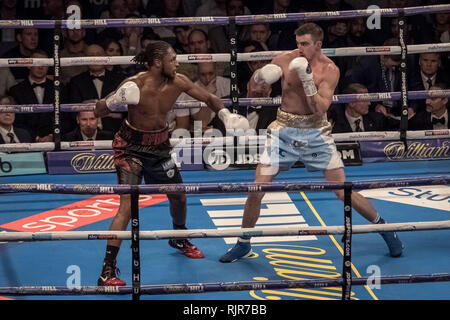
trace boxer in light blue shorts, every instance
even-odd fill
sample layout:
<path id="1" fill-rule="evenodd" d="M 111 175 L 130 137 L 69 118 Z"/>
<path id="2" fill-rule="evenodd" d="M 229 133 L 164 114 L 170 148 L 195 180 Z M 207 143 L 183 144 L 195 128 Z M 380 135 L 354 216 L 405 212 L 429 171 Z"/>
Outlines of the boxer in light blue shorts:
<path id="1" fill-rule="evenodd" d="M 343 163 L 337 149 L 331 134 L 331 125 L 327 120 L 326 115 L 319 116 L 314 114 L 310 115 L 298 115 L 285 112 L 279 108 L 277 114 L 277 119 L 269 125 L 267 132 L 267 137 L 265 150 L 261 158 L 261 163 L 267 165 L 271 165 L 274 170 L 287 170 L 294 165 L 297 161 L 301 161 L 305 166 L 308 171 L 320 171 L 334 169 L 343 167 Z"/>
<path id="2" fill-rule="evenodd" d="M 327 112 L 333 100 L 333 96 L 340 78 L 340 71 L 333 61 L 322 53 L 323 29 L 315 23 L 304 23 L 295 30 L 296 49 L 275 55 L 270 63 L 255 71 L 249 81 L 258 84 L 267 84 L 271 85 L 280 80 L 282 89 L 282 101 L 277 113 L 277 119 L 269 125 L 268 130 L 265 150 L 255 171 L 255 183 L 270 183 L 281 170 L 288 170 L 296 161 L 302 161 L 308 171 L 322 171 L 326 181 L 344 183 L 346 179 L 343 164 L 331 134 L 331 126 L 326 117 Z M 353 209 L 369 222 L 376 224 L 386 223 L 369 200 L 356 191 L 352 191 L 350 195 Z M 261 202 L 264 196 L 264 192 L 250 192 L 246 200 L 242 222 L 242 228 L 254 228 L 261 212 Z M 240 236 L 234 247 L 219 258 L 222 263 L 229 263 L 252 255 L 250 236 Z M 395 258 L 401 256 L 403 249 L 403 245 L 395 232 L 380 232 L 388 247 L 390 255 Z M 344 189 L 332 190 L 340 201 L 344 201 Z"/>

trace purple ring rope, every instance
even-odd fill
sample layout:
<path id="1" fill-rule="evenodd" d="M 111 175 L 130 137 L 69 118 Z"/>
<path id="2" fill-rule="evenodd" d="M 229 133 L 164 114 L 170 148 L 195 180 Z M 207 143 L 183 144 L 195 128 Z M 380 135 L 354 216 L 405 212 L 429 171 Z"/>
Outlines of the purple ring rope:
<path id="1" fill-rule="evenodd" d="M 335 95 L 332 102 L 333 104 L 344 103 L 355 101 L 370 101 L 370 102 L 386 100 L 401 100 L 401 92 L 382 92 L 380 93 L 354 94 L 345 94 Z M 4 105 L 0 106 L 0 112 L 30 113 L 33 112 L 53 112 L 53 105 L 49 104 L 44 104 L 40 105 L 34 104 L 29 105 Z M 239 106 L 255 106 L 259 105 L 264 106 L 278 106 L 282 103 L 280 97 L 273 98 L 243 98 L 239 99 Z M 450 90 L 433 90 L 432 92 L 424 90 L 419 91 L 408 91 L 408 99 L 413 100 L 417 100 L 438 97 L 446 97 L 450 96 Z M 75 104 L 61 104 L 61 112 L 67 112 L 92 111 L 96 104 Z M 175 103 L 176 108 L 197 108 L 203 104 L 195 99 L 182 102 Z M 230 106 L 232 103 L 231 99 L 221 99 L 225 106 Z M 122 107 L 123 111 L 127 111 L 126 107 Z"/>
<path id="2" fill-rule="evenodd" d="M 375 12 L 379 13 L 381 17 L 391 17 L 398 16 L 398 9 L 394 8 L 382 8 L 378 10 L 353 10 L 337 11 L 315 12 L 308 12 L 277 14 L 257 15 L 235 16 L 236 24 L 252 24 L 258 22 L 285 22 L 303 20 L 325 20 L 344 19 L 369 16 Z M 187 17 L 165 18 L 148 18 L 126 19 L 90 19 L 78 20 L 83 28 L 103 28 L 110 27 L 115 28 L 120 27 L 139 26 L 143 27 L 148 26 L 166 26 L 203 24 L 212 25 L 229 25 L 229 17 L 215 16 L 209 17 Z M 0 27 L 5 28 L 16 28 L 33 27 L 51 29 L 55 27 L 56 22 L 53 20 L 1 20 Z M 450 5 L 437 5 L 433 6 L 421 6 L 404 8 L 404 13 L 406 16 L 444 12 L 450 10 Z M 74 20 L 61 20 L 62 28 L 66 28 L 73 27 Z"/>
<path id="3" fill-rule="evenodd" d="M 145 285 L 141 286 L 141 294 L 152 295 L 171 294 L 216 292 L 221 291 L 237 291 L 260 290 L 300 288 L 311 288 L 338 287 L 342 285 L 343 278 L 330 279 L 324 278 L 314 280 L 278 280 L 256 281 L 223 282 L 209 283 L 167 284 Z M 82 286 L 78 288 L 71 288 L 60 286 L 23 286 L 21 287 L 0 287 L 0 294 L 8 296 L 20 296 L 43 295 L 51 296 L 86 295 L 126 295 L 131 294 L 133 288 L 129 286 L 117 287 Z M 380 284 L 406 284 L 430 282 L 445 282 L 450 281 L 450 273 L 438 273 L 436 274 L 400 275 L 386 276 L 382 276 L 378 278 Z M 368 277 L 352 278 L 352 285 L 366 285 L 374 279 Z"/>
<path id="4" fill-rule="evenodd" d="M 208 183 L 186 184 L 168 184 L 138 185 L 139 194 L 165 194 L 184 193 L 188 194 L 211 193 L 237 193 L 260 192 L 319 191 L 342 189 L 344 188 L 344 183 L 317 182 L 291 181 L 293 182 L 279 181 L 281 182 L 263 183 Z M 87 194 L 130 194 L 132 189 L 131 185 L 97 184 L 0 184 L 0 193 L 24 192 L 39 193 Z M 450 183 L 450 175 L 437 176 L 420 178 L 396 178 L 381 180 L 375 180 L 357 181 L 351 182 L 354 189 L 367 189 L 410 186 L 421 185 L 440 185 Z"/>

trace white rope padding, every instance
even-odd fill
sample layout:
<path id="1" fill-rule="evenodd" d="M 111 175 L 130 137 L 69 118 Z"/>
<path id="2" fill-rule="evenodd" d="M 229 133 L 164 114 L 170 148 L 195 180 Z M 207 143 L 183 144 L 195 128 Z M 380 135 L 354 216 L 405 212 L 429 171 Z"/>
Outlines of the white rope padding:
<path id="1" fill-rule="evenodd" d="M 265 143 L 266 135 L 242 135 L 242 136 L 232 136 L 208 138 L 174 138 L 170 139 L 171 145 L 175 148 L 189 148 L 202 145 L 214 146 L 233 145 L 236 137 L 238 140 L 238 145 L 261 145 Z M 400 140 L 400 133 L 391 131 L 381 131 L 377 132 L 361 132 L 343 133 L 331 134 L 336 142 L 357 141 L 375 141 Z M 51 142 L 25 143 L 0 144 L 0 152 L 26 152 L 41 151 L 43 152 L 55 150 L 55 143 Z M 112 148 L 112 140 L 98 140 L 96 141 L 85 141 L 61 142 L 61 150 L 67 151 L 72 150 L 103 150 Z M 408 131 L 408 140 L 417 139 L 425 139 L 450 138 L 450 129 L 440 130 Z"/>
<path id="2" fill-rule="evenodd" d="M 322 53 L 327 56 L 361 56 L 384 55 L 397 55 L 401 53 L 401 46 L 374 46 L 372 47 L 356 47 L 334 48 L 326 48 L 322 49 Z M 96 65 L 126 65 L 135 64 L 131 60 L 135 56 L 100 56 L 96 57 L 64 57 L 59 60 L 62 67 L 67 66 Z M 191 54 L 177 55 L 177 62 L 182 63 L 215 62 L 230 62 L 232 56 L 227 53 L 220 53 L 218 54 Z M 50 58 L 4 58 L 0 60 L 0 67 L 17 67 L 40 66 L 54 66 L 54 61 Z M 426 53 L 431 52 L 445 52 L 450 51 L 450 43 L 433 43 L 431 44 L 407 45 L 407 50 L 408 54 Z M 237 61 L 249 61 L 270 60 L 276 55 L 286 51 L 262 51 L 264 52 L 241 53 L 237 53 Z"/>
<path id="3" fill-rule="evenodd" d="M 256 237 L 271 236 L 290 236 L 313 235 L 333 235 L 342 234 L 346 231 L 344 226 L 312 226 L 308 227 L 278 227 L 256 228 L 229 228 L 220 230 L 214 229 L 171 230 L 148 231 L 144 230 L 139 231 L 139 236 L 140 240 L 159 240 L 173 238 L 214 238 L 248 236 Z M 110 239 L 131 240 L 131 231 L 63 231 L 61 232 L 0 232 L 0 241 L 42 241 L 65 240 L 103 240 Z M 355 225 L 352 226 L 352 233 L 356 234 L 397 231 L 398 232 L 436 230 L 450 229 L 450 220 L 439 221 L 396 223 L 383 224 Z"/>

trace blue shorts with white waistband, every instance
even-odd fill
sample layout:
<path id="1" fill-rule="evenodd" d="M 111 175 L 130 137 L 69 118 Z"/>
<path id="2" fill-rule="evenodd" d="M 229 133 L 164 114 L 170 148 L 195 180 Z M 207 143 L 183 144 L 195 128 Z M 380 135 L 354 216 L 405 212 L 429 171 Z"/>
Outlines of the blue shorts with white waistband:
<path id="1" fill-rule="evenodd" d="M 280 117 L 280 110 L 277 118 L 268 128 L 265 150 L 261 158 L 261 163 L 275 167 L 280 170 L 287 170 L 293 166 L 297 161 L 301 161 L 305 166 L 308 171 L 321 171 L 334 169 L 343 167 L 343 163 L 340 155 L 336 148 L 335 142 L 331 134 L 331 127 L 326 119 L 318 121 L 314 119 L 313 123 L 319 124 L 315 127 L 309 127 L 310 125 L 305 125 L 305 120 L 303 115 L 301 121 L 288 122 L 284 121 L 286 117 Z M 296 115 L 292 115 L 282 111 L 283 116 L 289 116 L 290 120 L 295 119 Z"/>

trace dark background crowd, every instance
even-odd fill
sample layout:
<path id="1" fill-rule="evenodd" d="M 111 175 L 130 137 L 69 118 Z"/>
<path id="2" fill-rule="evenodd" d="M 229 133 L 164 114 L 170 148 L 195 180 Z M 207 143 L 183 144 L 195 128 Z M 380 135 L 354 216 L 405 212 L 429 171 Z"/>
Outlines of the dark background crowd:
<path id="1" fill-rule="evenodd" d="M 441 0 L 321 0 L 315 1 L 295 0 L 93 0 L 0 0 L 0 20 L 31 19 L 68 19 L 73 12 L 67 13 L 67 9 L 74 5 L 81 9 L 81 19 L 117 19 L 216 16 L 350 10 L 367 8 L 373 4 L 381 8 L 398 8 L 449 3 Z M 173 27 L 135 27 L 80 29 L 63 29 L 60 57 L 106 56 L 134 56 L 154 40 L 168 41 L 179 54 L 230 53 L 229 26 L 185 25 Z M 340 69 L 340 80 L 335 94 L 400 91 L 401 79 L 399 69 L 400 57 L 390 55 L 330 57 Z M 145 70 L 135 65 L 90 65 L 62 67 L 61 72 L 62 87 L 60 103 L 93 103 L 113 91 L 125 78 Z M 333 104 L 327 113 L 334 133 L 357 131 L 380 131 L 399 130 L 400 105 L 398 101 L 386 101 L 368 102 L 358 101 L 345 104 Z M 398 45 L 398 18 L 382 18 L 378 29 L 367 23 L 367 18 L 346 19 L 314 21 L 324 29 L 323 48 L 333 48 L 367 46 Z M 53 68 L 43 66 L 0 68 L 0 101 L 1 105 L 22 104 L 52 104 L 54 100 L 53 83 Z M 296 49 L 294 30 L 307 21 L 277 23 L 261 23 L 237 26 L 238 52 L 251 52 L 289 50 Z M 53 30 L 28 27 L 23 29 L 0 28 L 0 58 L 52 58 Z M 53 113 L 0 113 L 0 143 L 35 142 L 53 141 Z M 450 56 L 448 52 L 408 55 L 408 90 L 447 89 L 450 85 Z M 62 141 L 97 140 L 111 140 L 127 113 L 117 112 L 98 120 L 92 112 L 62 113 Z M 450 43 L 450 11 L 434 14 L 408 16 L 405 28 L 406 44 Z M 178 71 L 220 98 L 230 97 L 230 63 L 209 62 L 196 64 L 180 64 Z M 409 129 L 417 130 L 449 128 L 448 98 L 409 100 Z M 222 124 L 208 108 L 175 109 L 168 118 L 171 130 L 179 128 L 190 130 L 198 129 L 194 121 L 201 121 L 202 131 L 212 127 L 223 130 Z M 281 94 L 280 82 L 271 86 L 250 84 L 249 80 L 253 72 L 271 61 L 238 62 L 239 97 L 275 97 Z M 249 106 L 236 111 L 248 117 L 251 127 L 256 130 L 265 129 L 276 116 L 276 107 Z M 178 101 L 192 98 L 182 93 Z"/>

